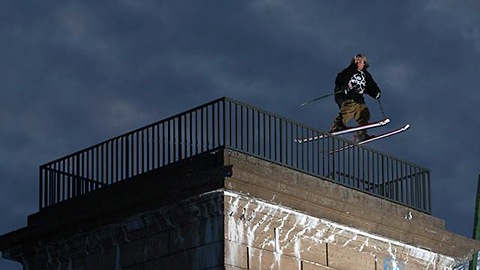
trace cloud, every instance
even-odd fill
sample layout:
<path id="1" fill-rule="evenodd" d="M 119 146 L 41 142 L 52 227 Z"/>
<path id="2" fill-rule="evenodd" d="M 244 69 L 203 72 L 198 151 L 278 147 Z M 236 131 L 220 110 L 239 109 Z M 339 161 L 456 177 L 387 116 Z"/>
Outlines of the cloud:
<path id="1" fill-rule="evenodd" d="M 101 103 L 98 107 L 98 111 L 96 113 L 99 117 L 95 121 L 98 126 L 105 130 L 115 130 L 119 131 L 128 127 L 134 127 L 139 123 L 146 123 L 147 119 L 147 112 L 140 107 L 138 107 L 133 104 L 129 103 L 125 100 L 117 100 L 113 99 Z"/>
<path id="2" fill-rule="evenodd" d="M 394 61 L 390 61 L 382 66 L 382 70 L 379 72 L 380 76 L 379 76 L 384 83 L 384 87 L 387 89 L 391 89 L 404 97 L 408 93 L 404 90 L 410 87 L 413 80 L 414 82 L 414 74 L 413 76 L 414 69 L 411 64 L 401 59 L 395 59 Z"/>
<path id="3" fill-rule="evenodd" d="M 458 33 L 460 38 L 469 43 L 474 47 L 477 55 L 480 55 L 480 15 L 478 11 L 480 8 L 480 2 L 473 0 L 468 0 L 459 2 L 451 0 L 443 0 L 441 1 L 432 1 L 425 3 L 424 9 L 427 14 L 431 14 L 440 19 L 431 20 L 429 26 L 432 31 L 438 35 L 445 35 L 446 31 L 451 32 L 448 34 Z"/>

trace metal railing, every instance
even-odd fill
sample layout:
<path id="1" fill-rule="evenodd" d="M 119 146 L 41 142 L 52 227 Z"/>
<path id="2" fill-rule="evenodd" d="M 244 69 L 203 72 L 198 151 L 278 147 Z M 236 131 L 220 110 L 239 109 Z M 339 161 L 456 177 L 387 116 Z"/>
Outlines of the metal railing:
<path id="1" fill-rule="evenodd" d="M 316 176 L 324 177 L 343 185 L 369 193 L 427 213 L 431 213 L 430 175 L 427 169 L 374 150 L 354 144 L 341 138 L 328 136 L 300 144 L 295 139 L 325 135 L 325 133 L 243 103 L 227 98 L 221 98 L 201 106 L 106 141 L 40 166 L 40 209 L 112 184 L 196 155 L 222 148 L 228 148 Z"/>

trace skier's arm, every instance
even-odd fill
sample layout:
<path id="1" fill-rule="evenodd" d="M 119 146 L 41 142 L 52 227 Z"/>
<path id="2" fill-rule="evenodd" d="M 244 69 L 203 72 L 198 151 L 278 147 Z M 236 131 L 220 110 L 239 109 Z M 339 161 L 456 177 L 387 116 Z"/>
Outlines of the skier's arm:
<path id="1" fill-rule="evenodd" d="M 364 72 L 367 74 L 367 78 L 366 89 L 365 93 L 372 97 L 376 99 L 379 99 L 381 95 L 381 91 L 377 84 L 369 72 Z"/>

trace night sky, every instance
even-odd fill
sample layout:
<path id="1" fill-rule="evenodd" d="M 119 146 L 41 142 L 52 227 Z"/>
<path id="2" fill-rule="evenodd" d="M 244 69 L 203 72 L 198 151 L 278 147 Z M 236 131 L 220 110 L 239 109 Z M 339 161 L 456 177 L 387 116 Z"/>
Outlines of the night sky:
<path id="1" fill-rule="evenodd" d="M 0 2 L 0 85 L 0 235 L 26 226 L 27 216 L 38 211 L 38 166 L 52 160 L 223 96 L 232 98 L 322 130 L 328 130 L 338 110 L 331 97 L 303 107 L 298 106 L 303 102 L 332 91 L 336 74 L 347 66 L 352 56 L 358 53 L 366 54 L 371 65 L 369 69 L 382 91 L 382 104 L 386 115 L 391 119 L 390 128 L 412 124 L 408 132 L 368 145 L 374 149 L 425 167 L 431 170 L 432 205 L 433 215 L 445 220 L 448 231 L 470 237 L 472 233 L 476 191 L 480 168 L 480 120 L 478 114 L 480 99 L 480 2 L 476 0 L 333 1 L 329 0 L 245 0 L 175 1 L 171 0 L 65 1 L 4 0 Z M 383 117 L 376 100 L 366 97 L 374 121 Z M 0 269 L 21 269 L 21 265 L 1 259 Z"/>

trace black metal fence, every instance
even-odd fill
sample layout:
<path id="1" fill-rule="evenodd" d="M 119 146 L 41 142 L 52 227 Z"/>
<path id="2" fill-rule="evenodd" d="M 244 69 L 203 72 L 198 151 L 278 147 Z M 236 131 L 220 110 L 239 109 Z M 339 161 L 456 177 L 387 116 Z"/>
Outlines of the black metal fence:
<path id="1" fill-rule="evenodd" d="M 430 180 L 429 171 L 422 167 L 352 143 L 341 138 L 328 136 L 323 138 L 301 143 L 297 139 L 324 136 L 322 132 L 243 103 L 227 98 L 221 98 L 201 106 L 125 134 L 40 166 L 40 209 L 56 204 L 60 202 L 193 156 L 221 148 L 228 148 L 313 175 L 327 178 L 340 184 L 378 196 L 427 213 L 431 213 Z"/>

